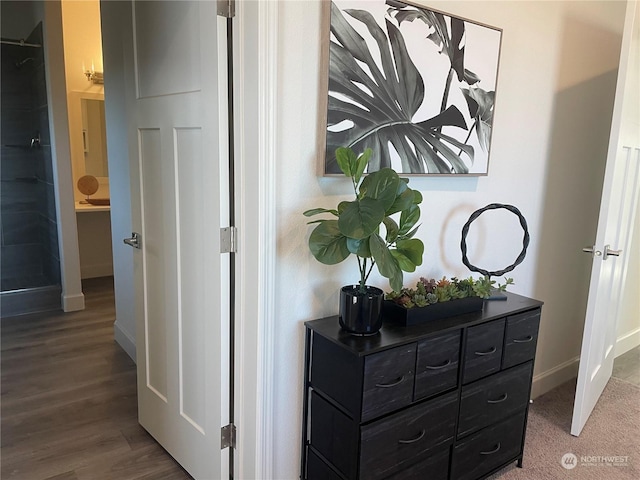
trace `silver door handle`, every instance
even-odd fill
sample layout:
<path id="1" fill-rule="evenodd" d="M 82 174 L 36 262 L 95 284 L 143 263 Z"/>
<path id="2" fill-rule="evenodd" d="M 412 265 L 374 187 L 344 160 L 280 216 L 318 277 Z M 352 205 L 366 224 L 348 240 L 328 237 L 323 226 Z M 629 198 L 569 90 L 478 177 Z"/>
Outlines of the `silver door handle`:
<path id="1" fill-rule="evenodd" d="M 592 256 L 598 256 L 602 255 L 602 252 L 598 250 L 595 249 L 595 244 L 594 246 L 588 247 L 584 247 L 582 250 L 583 252 L 592 254 Z"/>
<path id="2" fill-rule="evenodd" d="M 610 256 L 619 256 L 622 252 L 622 250 L 612 250 L 610 249 L 610 245 L 606 245 L 604 248 L 603 260 L 605 260 Z"/>
<path id="3" fill-rule="evenodd" d="M 137 249 L 141 249 L 141 237 L 140 233 L 132 232 L 132 237 L 123 239 L 123 241 L 125 244 Z"/>

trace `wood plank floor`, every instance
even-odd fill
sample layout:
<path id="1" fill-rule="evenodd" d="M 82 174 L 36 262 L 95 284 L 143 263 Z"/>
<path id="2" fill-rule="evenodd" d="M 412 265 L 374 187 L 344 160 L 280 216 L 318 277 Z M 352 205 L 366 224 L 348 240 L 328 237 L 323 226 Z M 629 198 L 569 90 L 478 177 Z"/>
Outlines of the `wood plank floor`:
<path id="1" fill-rule="evenodd" d="M 87 308 L 83 312 L 35 314 L 2 319 L 0 325 L 1 340 L 0 457 L 2 479 L 45 480 L 69 480 L 188 479 L 192 478 L 137 423 L 136 372 L 135 364 L 113 340 L 113 325 L 115 314 L 112 278 L 87 280 L 83 285 Z"/>

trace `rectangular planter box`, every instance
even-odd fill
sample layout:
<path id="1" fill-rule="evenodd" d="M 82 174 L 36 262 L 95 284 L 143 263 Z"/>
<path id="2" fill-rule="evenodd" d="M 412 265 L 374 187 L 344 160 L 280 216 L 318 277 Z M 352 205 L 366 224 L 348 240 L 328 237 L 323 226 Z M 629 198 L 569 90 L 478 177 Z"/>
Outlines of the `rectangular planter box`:
<path id="1" fill-rule="evenodd" d="M 483 310 L 484 299 L 477 297 L 467 297 L 446 302 L 438 303 L 423 307 L 416 307 L 407 309 L 391 301 L 387 300 L 383 301 L 383 316 L 385 321 L 390 321 L 405 326 L 416 325 L 431 321 Z"/>

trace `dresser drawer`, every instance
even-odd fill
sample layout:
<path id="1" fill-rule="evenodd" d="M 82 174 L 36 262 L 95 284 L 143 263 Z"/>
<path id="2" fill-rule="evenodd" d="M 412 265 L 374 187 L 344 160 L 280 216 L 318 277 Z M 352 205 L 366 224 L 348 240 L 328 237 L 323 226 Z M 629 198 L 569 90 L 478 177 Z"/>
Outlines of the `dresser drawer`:
<path id="1" fill-rule="evenodd" d="M 478 430 L 512 414 L 526 409 L 529 399 L 529 390 L 532 372 L 532 362 L 524 364 L 496 374 L 463 387 L 461 398 L 460 414 L 457 435 L 461 437 Z"/>
<path id="2" fill-rule="evenodd" d="M 312 449 L 308 449 L 307 466 L 307 475 L 305 478 L 308 480 L 342 480 L 342 477 L 331 469 L 328 465 L 321 460 Z"/>
<path id="3" fill-rule="evenodd" d="M 434 336 L 418 342 L 417 347 L 417 355 L 414 400 L 419 400 L 436 394 L 457 386 L 457 382 L 459 358 L 461 330 Z"/>
<path id="4" fill-rule="evenodd" d="M 467 338 L 463 369 L 463 383 L 468 383 L 500 370 L 501 365 L 505 320 L 502 319 L 471 327 L 467 331 Z"/>
<path id="5" fill-rule="evenodd" d="M 419 463 L 411 466 L 398 473 L 386 478 L 385 480 L 448 480 L 450 447 L 444 449 L 426 452 L 424 456 L 426 459 Z"/>
<path id="6" fill-rule="evenodd" d="M 457 409 L 457 392 L 453 392 L 422 403 L 365 426 L 361 427 L 360 454 L 360 473 L 359 478 L 369 480 L 383 479 L 404 470 L 429 449 L 439 446 L 443 447 L 452 442 L 455 429 L 455 420 Z"/>
<path id="7" fill-rule="evenodd" d="M 454 447 L 453 451 L 451 480 L 470 480 L 479 478 L 509 461 L 514 460 L 521 454 L 522 438 L 524 430 L 525 416 L 524 412 L 498 424 L 480 431 L 470 436 L 462 442 Z"/>
<path id="8" fill-rule="evenodd" d="M 332 465 L 337 470 L 347 478 L 352 479 L 356 477 L 357 473 L 358 445 L 359 427 L 357 423 L 338 409 L 321 395 L 312 390 L 311 395 L 310 446 Z"/>
<path id="9" fill-rule="evenodd" d="M 413 398 L 414 374 L 416 355 L 416 342 L 405 346 L 398 347 L 378 353 L 366 357 L 364 367 L 363 393 L 361 419 L 366 421 L 410 404 Z"/>
<path id="10" fill-rule="evenodd" d="M 507 368 L 527 361 L 533 359 L 535 355 L 537 342 L 540 318 L 540 309 L 539 309 L 508 317 L 506 325 L 503 368 Z"/>

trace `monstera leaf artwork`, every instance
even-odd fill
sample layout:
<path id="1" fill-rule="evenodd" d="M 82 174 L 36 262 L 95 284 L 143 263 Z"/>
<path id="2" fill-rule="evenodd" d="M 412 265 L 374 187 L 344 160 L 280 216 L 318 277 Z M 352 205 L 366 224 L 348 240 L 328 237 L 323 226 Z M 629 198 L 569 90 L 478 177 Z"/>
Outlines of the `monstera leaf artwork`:
<path id="1" fill-rule="evenodd" d="M 492 125 L 498 55 L 501 31 L 427 9 L 391 0 L 352 1 L 336 0 L 331 3 L 326 153 L 324 174 L 339 174 L 340 170 L 335 157 L 335 150 L 343 145 L 362 153 L 369 147 L 373 152 L 367 171 L 371 172 L 390 167 L 404 174 L 487 174 Z M 468 43 L 470 38 L 478 42 L 474 49 Z"/>

